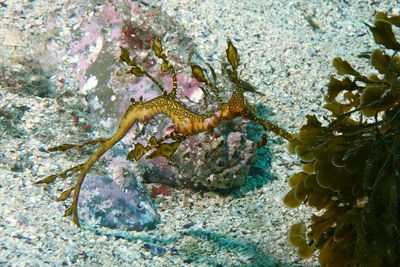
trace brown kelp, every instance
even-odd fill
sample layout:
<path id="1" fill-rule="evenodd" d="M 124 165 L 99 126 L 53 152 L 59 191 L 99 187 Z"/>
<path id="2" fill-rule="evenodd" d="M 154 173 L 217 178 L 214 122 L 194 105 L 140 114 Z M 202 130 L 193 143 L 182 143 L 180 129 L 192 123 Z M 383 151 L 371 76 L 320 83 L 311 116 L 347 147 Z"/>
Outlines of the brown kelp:
<path id="1" fill-rule="evenodd" d="M 301 222 L 292 226 L 289 232 L 289 242 L 298 248 L 298 255 L 304 258 L 310 257 L 315 251 L 319 249 L 319 261 L 322 266 L 400 266 L 400 150 L 400 44 L 396 38 L 392 27 L 400 27 L 400 16 L 390 16 L 380 12 L 375 15 L 374 25 L 367 25 L 372 32 L 375 42 L 384 47 L 359 56 L 368 59 L 370 64 L 378 72 L 367 75 L 363 75 L 344 60 L 338 57 L 332 61 L 339 77 L 334 75 L 330 77 L 324 108 L 331 112 L 331 116 L 325 118 L 327 123 L 323 124 L 314 116 L 307 116 L 307 123 L 301 127 L 296 140 L 289 143 L 289 151 L 298 155 L 303 165 L 303 170 L 289 178 L 290 190 L 284 198 L 284 203 L 291 208 L 298 207 L 302 202 L 319 210 L 318 215 L 313 215 L 309 223 Z"/>

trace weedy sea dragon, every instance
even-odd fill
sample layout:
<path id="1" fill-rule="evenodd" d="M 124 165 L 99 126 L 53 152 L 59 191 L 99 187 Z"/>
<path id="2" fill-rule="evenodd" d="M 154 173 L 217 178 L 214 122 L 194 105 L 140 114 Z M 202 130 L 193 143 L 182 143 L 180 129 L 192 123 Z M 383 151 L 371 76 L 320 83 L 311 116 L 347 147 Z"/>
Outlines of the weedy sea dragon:
<path id="1" fill-rule="evenodd" d="M 81 147 L 93 144 L 100 144 L 99 148 L 94 152 L 86 162 L 61 172 L 57 173 L 35 182 L 34 184 L 52 183 L 58 177 L 66 178 L 78 173 L 78 178 L 73 186 L 61 193 L 57 201 L 65 201 L 73 191 L 72 204 L 65 210 L 64 217 L 73 214 L 73 222 L 79 226 L 78 203 L 80 190 L 86 176 L 95 162 L 107 151 L 123 138 L 135 123 L 141 121 L 145 122 L 158 114 L 163 114 L 171 118 L 175 125 L 175 130 L 171 133 L 158 140 L 153 136 L 150 138 L 148 147 L 140 144 L 135 144 L 134 149 L 128 153 L 127 158 L 138 160 L 146 154 L 148 159 L 163 156 L 168 157 L 173 154 L 180 144 L 187 136 L 211 130 L 223 122 L 238 117 L 248 119 L 260 124 L 267 130 L 271 130 L 289 141 L 294 141 L 296 137 L 285 130 L 256 116 L 255 108 L 248 103 L 244 96 L 242 83 L 239 78 L 237 69 L 239 65 L 237 50 L 228 38 L 226 54 L 231 70 L 230 80 L 235 84 L 235 90 L 228 101 L 224 102 L 220 96 L 218 88 L 206 76 L 204 71 L 199 65 L 191 64 L 192 77 L 209 87 L 218 100 L 219 109 L 215 112 L 210 114 L 199 114 L 190 110 L 176 98 L 178 85 L 175 69 L 168 59 L 162 47 L 161 40 L 157 37 L 152 45 L 152 49 L 157 57 L 162 61 L 161 71 L 166 72 L 172 77 L 173 85 L 171 92 L 167 92 L 161 84 L 130 56 L 128 50 L 121 47 L 120 61 L 124 62 L 132 68 L 127 72 L 139 77 L 144 76 L 150 79 L 161 91 L 162 95 L 145 102 L 141 99 L 137 101 L 133 100 L 121 120 L 118 128 L 114 135 L 109 138 L 99 138 L 85 143 L 73 144 L 65 144 L 47 149 L 51 151 L 64 151 L 76 147 Z M 215 80 L 215 71 L 210 67 L 212 74 Z M 165 141 L 173 141 L 168 143 Z"/>

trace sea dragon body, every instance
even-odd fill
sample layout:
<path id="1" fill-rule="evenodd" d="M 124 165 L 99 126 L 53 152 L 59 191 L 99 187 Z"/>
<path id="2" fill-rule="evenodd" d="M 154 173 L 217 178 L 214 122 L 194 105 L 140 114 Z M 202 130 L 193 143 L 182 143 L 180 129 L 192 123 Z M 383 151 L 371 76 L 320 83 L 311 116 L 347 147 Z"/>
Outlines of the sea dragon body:
<path id="1" fill-rule="evenodd" d="M 175 125 L 173 132 L 158 140 L 153 135 L 149 141 L 150 145 L 145 147 L 140 144 L 136 144 L 133 150 L 128 153 L 127 158 L 138 160 L 144 155 L 153 150 L 146 158 L 152 158 L 162 156 L 168 157 L 172 155 L 181 143 L 187 136 L 211 130 L 219 125 L 224 121 L 239 117 L 252 120 L 262 125 L 265 129 L 270 130 L 290 141 L 296 140 L 294 136 L 285 130 L 269 122 L 257 117 L 254 107 L 247 103 L 243 93 L 243 88 L 237 73 L 237 68 L 239 64 L 237 52 L 231 41 L 228 39 L 227 57 L 232 69 L 232 79 L 236 85 L 236 89 L 228 101 L 224 102 L 219 95 L 217 87 L 205 76 L 202 67 L 191 63 L 192 74 L 194 78 L 208 86 L 218 99 L 220 106 L 216 112 L 206 115 L 197 113 L 190 110 L 176 98 L 177 82 L 174 68 L 170 63 L 162 48 L 161 41 L 157 38 L 154 42 L 152 48 L 158 58 L 162 60 L 161 70 L 170 73 L 173 81 L 173 89 L 168 93 L 162 85 L 131 58 L 126 48 L 121 48 L 120 60 L 132 68 L 127 72 L 139 77 L 146 76 L 161 90 L 163 94 L 146 102 L 133 100 L 123 116 L 114 135 L 107 139 L 99 138 L 85 143 L 75 144 L 65 144 L 47 149 L 51 151 L 63 151 L 75 147 L 82 147 L 87 145 L 100 143 L 100 147 L 92 154 L 86 162 L 61 172 L 54 174 L 36 182 L 34 184 L 51 183 L 58 177 L 67 177 L 79 172 L 76 183 L 71 187 L 63 192 L 57 200 L 62 201 L 66 200 L 74 190 L 72 203 L 65 212 L 64 217 L 73 214 L 73 221 L 80 227 L 78 212 L 78 202 L 80 190 L 86 176 L 95 162 L 126 135 L 133 125 L 140 121 L 146 122 L 158 114 L 163 114 L 171 118 Z M 169 139 L 175 141 L 168 143 L 163 142 Z"/>

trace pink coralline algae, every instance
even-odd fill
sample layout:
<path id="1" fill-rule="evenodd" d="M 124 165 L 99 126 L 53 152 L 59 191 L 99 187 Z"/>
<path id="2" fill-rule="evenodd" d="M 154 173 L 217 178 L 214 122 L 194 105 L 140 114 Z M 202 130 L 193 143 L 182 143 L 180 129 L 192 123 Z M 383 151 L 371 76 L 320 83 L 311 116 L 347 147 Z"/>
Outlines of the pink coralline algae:
<path id="1" fill-rule="evenodd" d="M 196 94 L 200 93 L 201 89 L 200 88 L 201 83 L 197 81 L 197 80 L 193 78 L 189 78 L 183 73 L 179 73 L 175 76 L 177 77 L 177 81 L 180 86 L 180 88 L 182 88 L 181 92 L 181 96 L 185 98 L 187 98 L 191 100 L 196 100 L 194 99 L 193 99 Z M 170 76 L 168 75 L 163 79 L 164 83 L 164 87 L 165 87 L 167 91 L 170 91 L 172 87 L 172 80 Z"/>
<path id="2" fill-rule="evenodd" d="M 121 16 L 120 12 L 115 9 L 114 7 L 107 5 L 106 4 L 103 8 L 102 14 L 103 18 L 106 22 L 113 23 L 121 22 Z"/>
<path id="3" fill-rule="evenodd" d="M 89 67 L 97 58 L 101 50 L 103 43 L 103 35 L 101 32 L 102 27 L 97 21 L 93 20 L 84 26 L 85 29 L 83 37 L 78 41 L 73 44 L 70 50 L 70 54 L 74 57 L 76 62 L 74 70 L 78 77 L 79 82 L 79 86 L 82 88 L 86 81 L 86 72 Z"/>

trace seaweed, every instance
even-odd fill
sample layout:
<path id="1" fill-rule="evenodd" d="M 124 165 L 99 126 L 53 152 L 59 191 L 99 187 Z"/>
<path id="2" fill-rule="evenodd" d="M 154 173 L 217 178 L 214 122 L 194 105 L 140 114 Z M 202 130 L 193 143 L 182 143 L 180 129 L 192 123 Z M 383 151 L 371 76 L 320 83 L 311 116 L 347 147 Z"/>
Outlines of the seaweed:
<path id="1" fill-rule="evenodd" d="M 332 61 L 338 75 L 330 78 L 324 108 L 332 113 L 325 119 L 329 122 L 324 124 L 314 116 L 308 115 L 306 124 L 301 127 L 297 135 L 298 139 L 288 145 L 289 151 L 298 155 L 303 165 L 302 171 L 290 177 L 288 181 L 291 189 L 284 198 L 284 202 L 288 207 L 295 208 L 303 203 L 318 210 L 320 215 L 313 215 L 308 222 L 300 222 L 292 226 L 289 232 L 289 242 L 298 248 L 298 255 L 303 258 L 311 257 L 317 249 L 319 253 L 319 261 L 322 266 L 400 266 L 400 178 L 400 82 L 400 59 L 399 55 L 400 47 L 393 30 L 393 26 L 400 27 L 400 16 L 389 16 L 379 11 L 375 16 L 374 25 L 366 24 L 372 32 L 375 42 L 382 45 L 384 49 L 377 49 L 359 57 L 368 59 L 370 64 L 378 72 L 367 75 L 363 75 L 339 56 Z"/>
<path id="2" fill-rule="evenodd" d="M 141 99 L 131 99 L 131 104 L 124 114 L 114 135 L 108 138 L 98 138 L 85 143 L 71 144 L 65 144 L 47 149 L 51 151 L 64 151 L 76 147 L 99 144 L 101 145 L 89 158 L 86 162 L 61 172 L 49 176 L 34 183 L 36 184 L 51 183 L 60 177 L 65 178 L 77 174 L 78 176 L 74 185 L 63 192 L 57 200 L 66 201 L 73 191 L 72 204 L 66 209 L 64 216 L 73 215 L 73 220 L 79 227 L 78 204 L 79 194 L 83 181 L 95 162 L 107 151 L 123 138 L 136 122 L 147 122 L 157 114 L 163 114 L 171 118 L 175 125 L 174 130 L 169 134 L 159 139 L 154 136 L 150 137 L 148 147 L 137 143 L 127 155 L 127 159 L 138 160 L 143 157 L 152 158 L 163 156 L 169 158 L 176 150 L 182 141 L 189 136 L 214 129 L 222 123 L 238 117 L 250 120 L 261 125 L 264 129 L 272 131 L 290 141 L 295 141 L 295 137 L 285 130 L 276 125 L 257 116 L 255 112 L 255 107 L 248 103 L 243 93 L 244 89 L 238 74 L 239 61 L 237 51 L 231 41 L 227 40 L 226 56 L 230 66 L 230 78 L 234 84 L 235 90 L 227 101 L 223 100 L 219 93 L 220 89 L 208 79 L 205 70 L 197 64 L 189 64 L 194 78 L 205 85 L 218 100 L 218 110 L 207 114 L 202 114 L 192 111 L 177 99 L 178 84 L 175 70 L 164 51 L 160 38 L 156 38 L 151 47 L 155 55 L 161 62 L 161 71 L 169 74 L 172 79 L 172 89 L 169 93 L 157 79 L 150 74 L 130 56 L 128 49 L 121 47 L 120 61 L 126 64 L 130 68 L 127 74 L 131 74 L 137 77 L 147 77 L 159 88 L 162 94 L 148 101 Z M 216 76 L 212 68 L 210 67 L 214 81 Z"/>

